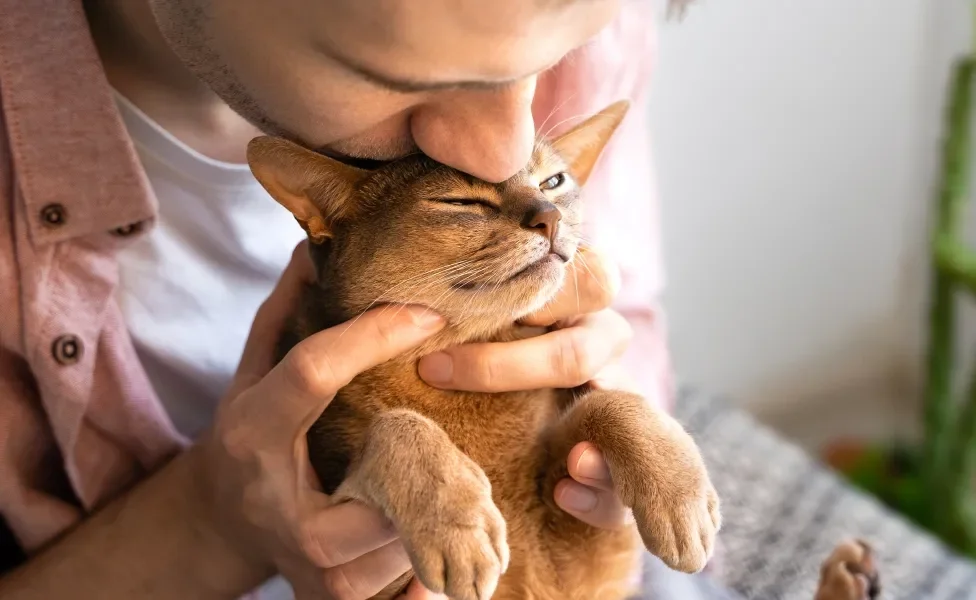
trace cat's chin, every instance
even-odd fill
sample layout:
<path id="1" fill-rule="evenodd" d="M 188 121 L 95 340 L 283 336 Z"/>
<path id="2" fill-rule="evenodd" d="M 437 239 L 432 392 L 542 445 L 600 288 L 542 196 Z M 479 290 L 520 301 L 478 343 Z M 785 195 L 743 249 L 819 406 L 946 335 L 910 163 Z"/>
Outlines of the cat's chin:
<path id="1" fill-rule="evenodd" d="M 482 310 L 473 310 L 469 307 L 465 310 L 456 311 L 444 307 L 440 313 L 447 319 L 447 326 L 441 331 L 419 347 L 403 356 L 408 360 L 415 360 L 426 354 L 460 344 L 484 342 L 500 342 L 513 341 L 542 334 L 549 330 L 545 327 L 531 327 L 520 324 L 520 320 L 542 309 L 558 292 L 562 284 L 561 279 L 547 284 L 544 289 L 523 287 L 517 294 L 491 294 L 482 299 L 484 303 Z"/>
<path id="2" fill-rule="evenodd" d="M 534 273 L 532 278 L 522 282 L 525 287 L 523 295 L 526 301 L 518 304 L 510 314 L 510 318 L 516 321 L 524 318 L 542 309 L 556 297 L 566 280 L 566 267 L 565 263 Z"/>
<path id="3" fill-rule="evenodd" d="M 410 363 L 415 362 L 425 355 L 459 345 L 469 343 L 498 342 L 511 342 L 544 334 L 551 329 L 544 327 L 524 326 L 510 320 L 497 320 L 478 319 L 455 323 L 450 323 L 440 332 L 430 338 L 418 347 L 403 354 L 398 360 Z"/>
<path id="4" fill-rule="evenodd" d="M 508 278 L 508 283 L 517 285 L 524 282 L 528 283 L 532 287 L 545 287 L 554 283 L 561 283 L 564 276 L 569 259 L 554 252 L 550 252 L 541 258 L 529 264 Z"/>
<path id="5" fill-rule="evenodd" d="M 501 283 L 470 287 L 449 301 L 444 301 L 442 294 L 436 303 L 437 310 L 449 323 L 442 331 L 402 358 L 413 361 L 426 354 L 452 346 L 467 343 L 512 341 L 545 333 L 547 328 L 528 327 L 518 324 L 522 319 L 541 310 L 555 298 L 564 284 L 570 262 L 555 255 L 550 255 L 531 264 Z"/>
<path id="6" fill-rule="evenodd" d="M 530 290 L 530 294 L 537 294 L 536 290 L 540 290 L 538 294 L 545 295 L 545 290 L 561 283 L 570 259 L 554 252 L 550 252 L 542 257 L 516 269 L 513 273 L 507 274 L 500 279 L 489 278 L 483 281 L 470 281 L 457 286 L 456 290 L 470 294 L 486 293 L 494 295 L 505 292 L 502 290 L 525 287 Z"/>

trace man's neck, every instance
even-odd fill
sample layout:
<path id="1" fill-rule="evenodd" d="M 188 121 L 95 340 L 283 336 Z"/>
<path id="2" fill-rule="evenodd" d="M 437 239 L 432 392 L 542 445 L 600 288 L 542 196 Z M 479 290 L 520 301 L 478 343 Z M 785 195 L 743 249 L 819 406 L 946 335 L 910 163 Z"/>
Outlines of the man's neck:
<path id="1" fill-rule="evenodd" d="M 94 40 L 110 84 L 171 134 L 204 155 L 227 162 L 245 162 L 246 143 L 261 132 L 233 111 L 187 69 L 169 47 L 158 29 L 147 3 L 143 0 L 85 0 L 84 4 Z"/>

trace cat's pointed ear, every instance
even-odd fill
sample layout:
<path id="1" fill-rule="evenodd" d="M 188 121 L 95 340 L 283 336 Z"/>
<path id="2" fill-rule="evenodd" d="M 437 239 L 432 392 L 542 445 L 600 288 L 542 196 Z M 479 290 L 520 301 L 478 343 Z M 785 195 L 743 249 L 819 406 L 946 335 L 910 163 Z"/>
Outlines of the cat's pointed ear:
<path id="1" fill-rule="evenodd" d="M 252 139 L 247 148 L 247 159 L 252 173 L 271 196 L 291 212 L 306 232 L 313 243 L 321 243 L 332 235 L 332 228 L 336 220 L 348 214 L 351 209 L 351 198 L 358 182 L 366 175 L 366 171 L 347 165 L 281 138 L 265 136 Z"/>
<path id="2" fill-rule="evenodd" d="M 631 102 L 622 100 L 611 105 L 574 127 L 551 142 L 552 147 L 569 166 L 570 173 L 580 186 L 584 185 L 604 148 L 628 111 Z"/>

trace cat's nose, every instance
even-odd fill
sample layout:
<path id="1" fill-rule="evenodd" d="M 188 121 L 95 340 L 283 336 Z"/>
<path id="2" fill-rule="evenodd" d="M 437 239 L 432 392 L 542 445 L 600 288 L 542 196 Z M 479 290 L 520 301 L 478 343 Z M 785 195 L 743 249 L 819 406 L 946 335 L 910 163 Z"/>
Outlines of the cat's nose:
<path id="1" fill-rule="evenodd" d="M 547 201 L 539 201 L 529 208 L 526 212 L 522 225 L 527 228 L 536 230 L 548 239 L 551 243 L 554 241 L 561 215 L 558 207 L 551 202 Z"/>

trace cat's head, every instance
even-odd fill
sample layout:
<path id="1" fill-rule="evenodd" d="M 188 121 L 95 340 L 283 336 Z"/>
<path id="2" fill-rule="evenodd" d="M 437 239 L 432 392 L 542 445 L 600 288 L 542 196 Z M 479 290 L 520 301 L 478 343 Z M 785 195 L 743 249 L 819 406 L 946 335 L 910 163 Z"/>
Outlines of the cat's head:
<path id="1" fill-rule="evenodd" d="M 628 110 L 627 101 L 614 104 L 555 139 L 537 141 L 530 163 L 516 175 L 498 185 L 485 182 L 416 154 L 371 170 L 355 168 L 276 137 L 258 137 L 249 144 L 248 160 L 255 177 L 277 201 L 290 210 L 308 234 L 320 279 L 330 288 L 340 311 L 351 316 L 382 302 L 428 305 L 457 326 L 465 324 L 482 331 L 512 322 L 541 307 L 557 293 L 580 244 L 581 190 L 602 150 Z"/>

